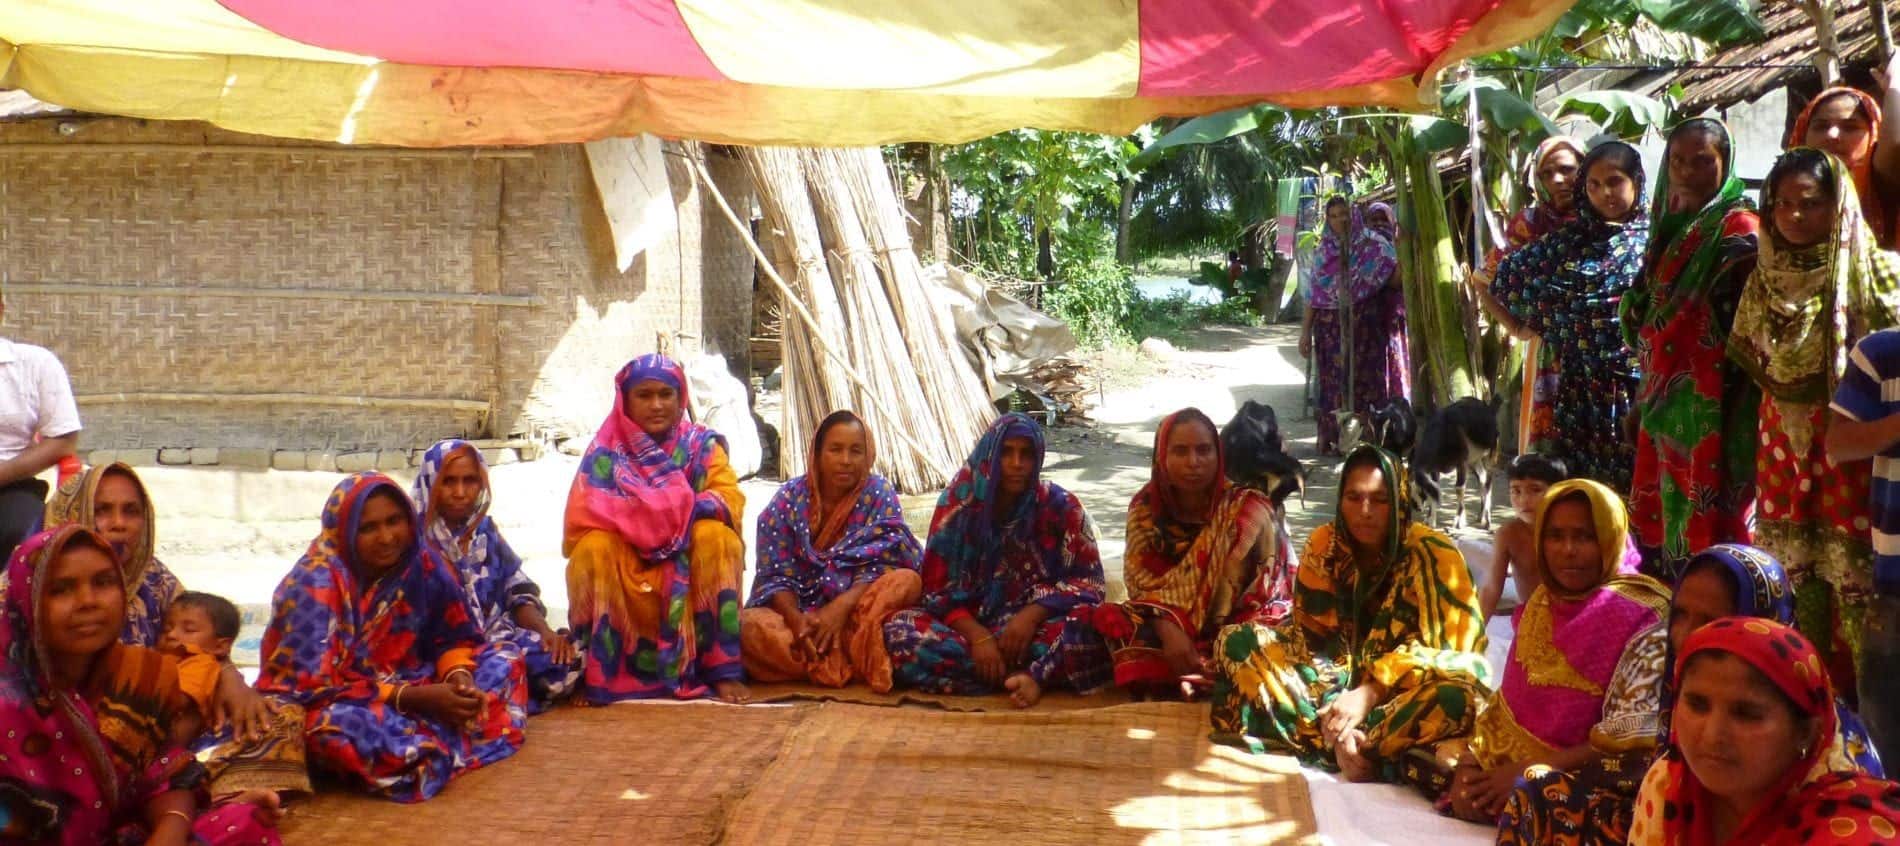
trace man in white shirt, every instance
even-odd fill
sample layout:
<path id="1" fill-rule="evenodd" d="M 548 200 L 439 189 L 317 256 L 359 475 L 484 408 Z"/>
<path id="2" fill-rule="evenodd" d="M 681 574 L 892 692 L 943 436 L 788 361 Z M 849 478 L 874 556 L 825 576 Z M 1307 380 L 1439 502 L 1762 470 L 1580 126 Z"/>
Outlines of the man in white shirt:
<path id="1" fill-rule="evenodd" d="M 77 450 L 81 425 L 68 376 L 61 362 L 47 349 L 0 338 L 0 560 L 10 556 L 16 546 L 41 526 L 49 486 L 37 476 Z M 5 302 L 0 299 L 0 318 L 4 318 Z"/>

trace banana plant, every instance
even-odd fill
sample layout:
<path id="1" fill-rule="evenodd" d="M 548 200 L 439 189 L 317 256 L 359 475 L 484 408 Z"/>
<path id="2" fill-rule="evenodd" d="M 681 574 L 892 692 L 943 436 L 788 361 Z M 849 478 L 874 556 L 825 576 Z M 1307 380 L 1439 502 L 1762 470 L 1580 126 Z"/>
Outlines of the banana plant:
<path id="1" fill-rule="evenodd" d="M 1630 27 L 1640 19 L 1647 19 L 1662 31 L 1683 34 L 1720 47 L 1762 41 L 1766 36 L 1765 28 L 1750 4 L 1744 0 L 1580 0 L 1553 26 L 1553 34 L 1560 38 L 1574 39 L 1610 26 Z"/>

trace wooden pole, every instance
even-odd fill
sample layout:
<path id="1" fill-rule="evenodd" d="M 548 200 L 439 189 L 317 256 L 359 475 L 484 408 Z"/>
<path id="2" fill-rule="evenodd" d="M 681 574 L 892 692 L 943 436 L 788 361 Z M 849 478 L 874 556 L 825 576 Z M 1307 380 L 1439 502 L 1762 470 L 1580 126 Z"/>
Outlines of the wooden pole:
<path id="1" fill-rule="evenodd" d="M 1470 91 L 1467 106 L 1469 159 L 1469 188 L 1471 223 L 1471 238 L 1467 255 L 1474 270 L 1483 266 L 1485 254 L 1485 217 L 1487 213 L 1484 195 L 1482 128 L 1482 113 L 1479 102 L 1480 90 L 1475 86 Z M 1474 341 L 1468 348 L 1468 360 L 1474 374 L 1481 372 L 1480 361 L 1482 346 L 1477 341 L 1483 335 L 1476 315 L 1471 308 L 1465 308 L 1464 321 L 1469 337 Z M 1493 379 L 1484 379 L 1477 382 L 1480 398 L 1489 400 L 1496 388 Z M 1475 79 L 1475 70 L 1467 63 L 1464 69 L 1465 80 Z M 1461 289 L 1461 302 L 1467 302 Z"/>
<path id="2" fill-rule="evenodd" d="M 1880 66 L 1884 69 L 1892 60 L 1895 50 L 1894 35 L 1886 0 L 1866 0 L 1869 4 L 1873 19 L 1877 36 L 1876 49 Z"/>
<path id="3" fill-rule="evenodd" d="M 1830 0 L 1801 0 L 1800 5 L 1813 23 L 1816 35 L 1816 48 L 1813 59 L 1821 80 L 1821 86 L 1825 88 L 1837 85 L 1841 79 L 1840 66 L 1841 55 L 1838 43 L 1834 13 Z M 1869 0 L 1877 4 L 1885 0 Z"/>
<path id="4" fill-rule="evenodd" d="M 848 377 L 871 402 L 876 411 L 890 421 L 901 442 L 910 449 L 919 462 L 925 466 L 936 467 L 936 462 L 927 450 L 904 430 L 903 417 L 893 412 L 870 386 L 870 382 L 852 366 L 848 358 L 833 347 L 820 325 L 788 283 L 778 274 L 755 240 L 749 226 L 738 218 L 702 163 L 699 159 L 689 158 L 695 175 L 714 201 L 729 224 L 737 231 L 768 279 L 780 293 L 784 305 L 790 309 L 812 333 L 812 340 Z"/>

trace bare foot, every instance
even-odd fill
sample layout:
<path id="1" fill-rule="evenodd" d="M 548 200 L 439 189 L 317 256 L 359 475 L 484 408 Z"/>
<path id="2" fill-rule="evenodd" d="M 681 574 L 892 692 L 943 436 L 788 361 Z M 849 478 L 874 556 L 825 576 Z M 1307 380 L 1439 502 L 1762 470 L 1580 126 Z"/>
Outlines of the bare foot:
<path id="1" fill-rule="evenodd" d="M 1042 695 L 1042 690 L 1039 684 L 1027 673 L 1019 673 L 1008 678 L 1005 682 L 1005 688 L 1009 691 L 1012 702 L 1019 708 L 1027 708 L 1032 707 L 1038 703 Z"/>
<path id="2" fill-rule="evenodd" d="M 1366 736 L 1362 730 L 1352 729 L 1343 734 L 1335 745 L 1336 761 L 1342 775 L 1347 781 L 1357 783 L 1370 782 L 1375 779 L 1374 767 L 1369 759 L 1360 753 L 1359 746 Z"/>
<path id="3" fill-rule="evenodd" d="M 716 695 L 723 702 L 730 704 L 744 704 L 750 701 L 751 693 L 748 686 L 742 682 L 735 680 L 714 682 L 713 685 Z"/>
<path id="4" fill-rule="evenodd" d="M 253 788 L 218 797 L 213 804 L 225 804 L 240 803 L 251 804 L 262 811 L 266 820 L 273 825 L 284 817 L 286 812 L 280 794 L 273 790 Z"/>

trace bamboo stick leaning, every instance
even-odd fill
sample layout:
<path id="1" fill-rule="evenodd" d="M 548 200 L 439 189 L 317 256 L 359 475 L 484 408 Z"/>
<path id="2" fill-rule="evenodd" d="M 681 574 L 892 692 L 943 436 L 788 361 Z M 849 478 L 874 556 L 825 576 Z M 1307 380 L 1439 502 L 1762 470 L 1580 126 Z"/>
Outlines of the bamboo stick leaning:
<path id="1" fill-rule="evenodd" d="M 787 384 L 787 424 L 794 420 L 790 398 L 795 390 L 790 356 L 795 352 L 791 341 L 794 324 L 806 335 L 810 345 L 798 344 L 808 355 L 814 346 L 831 360 L 849 383 L 859 386 L 868 384 L 868 380 L 852 365 L 847 355 L 837 348 L 844 334 L 827 336 L 820 322 L 801 296 L 775 268 L 781 263 L 796 266 L 800 276 L 824 270 L 822 259 L 814 266 L 810 259 L 790 258 L 778 263 L 768 257 L 753 236 L 750 226 L 738 217 L 701 162 L 690 160 L 695 176 L 758 261 L 765 276 L 778 290 L 787 308 L 798 320 L 786 322 Z M 898 444 L 904 447 L 921 465 L 929 466 L 933 456 L 909 433 L 899 429 Z M 796 444 L 808 439 L 817 419 L 812 419 L 794 433 L 788 424 L 782 442 Z M 866 393 L 876 414 L 892 419 L 902 418 L 874 392 Z M 763 158 L 748 154 L 755 148 L 740 148 L 750 170 Z M 761 208 L 769 209 L 771 205 L 767 198 L 768 184 L 759 182 Z M 801 413 L 826 413 L 808 405 Z M 940 468 L 947 478 L 948 468 Z M 779 246 L 784 246 L 785 239 L 780 239 Z"/>

